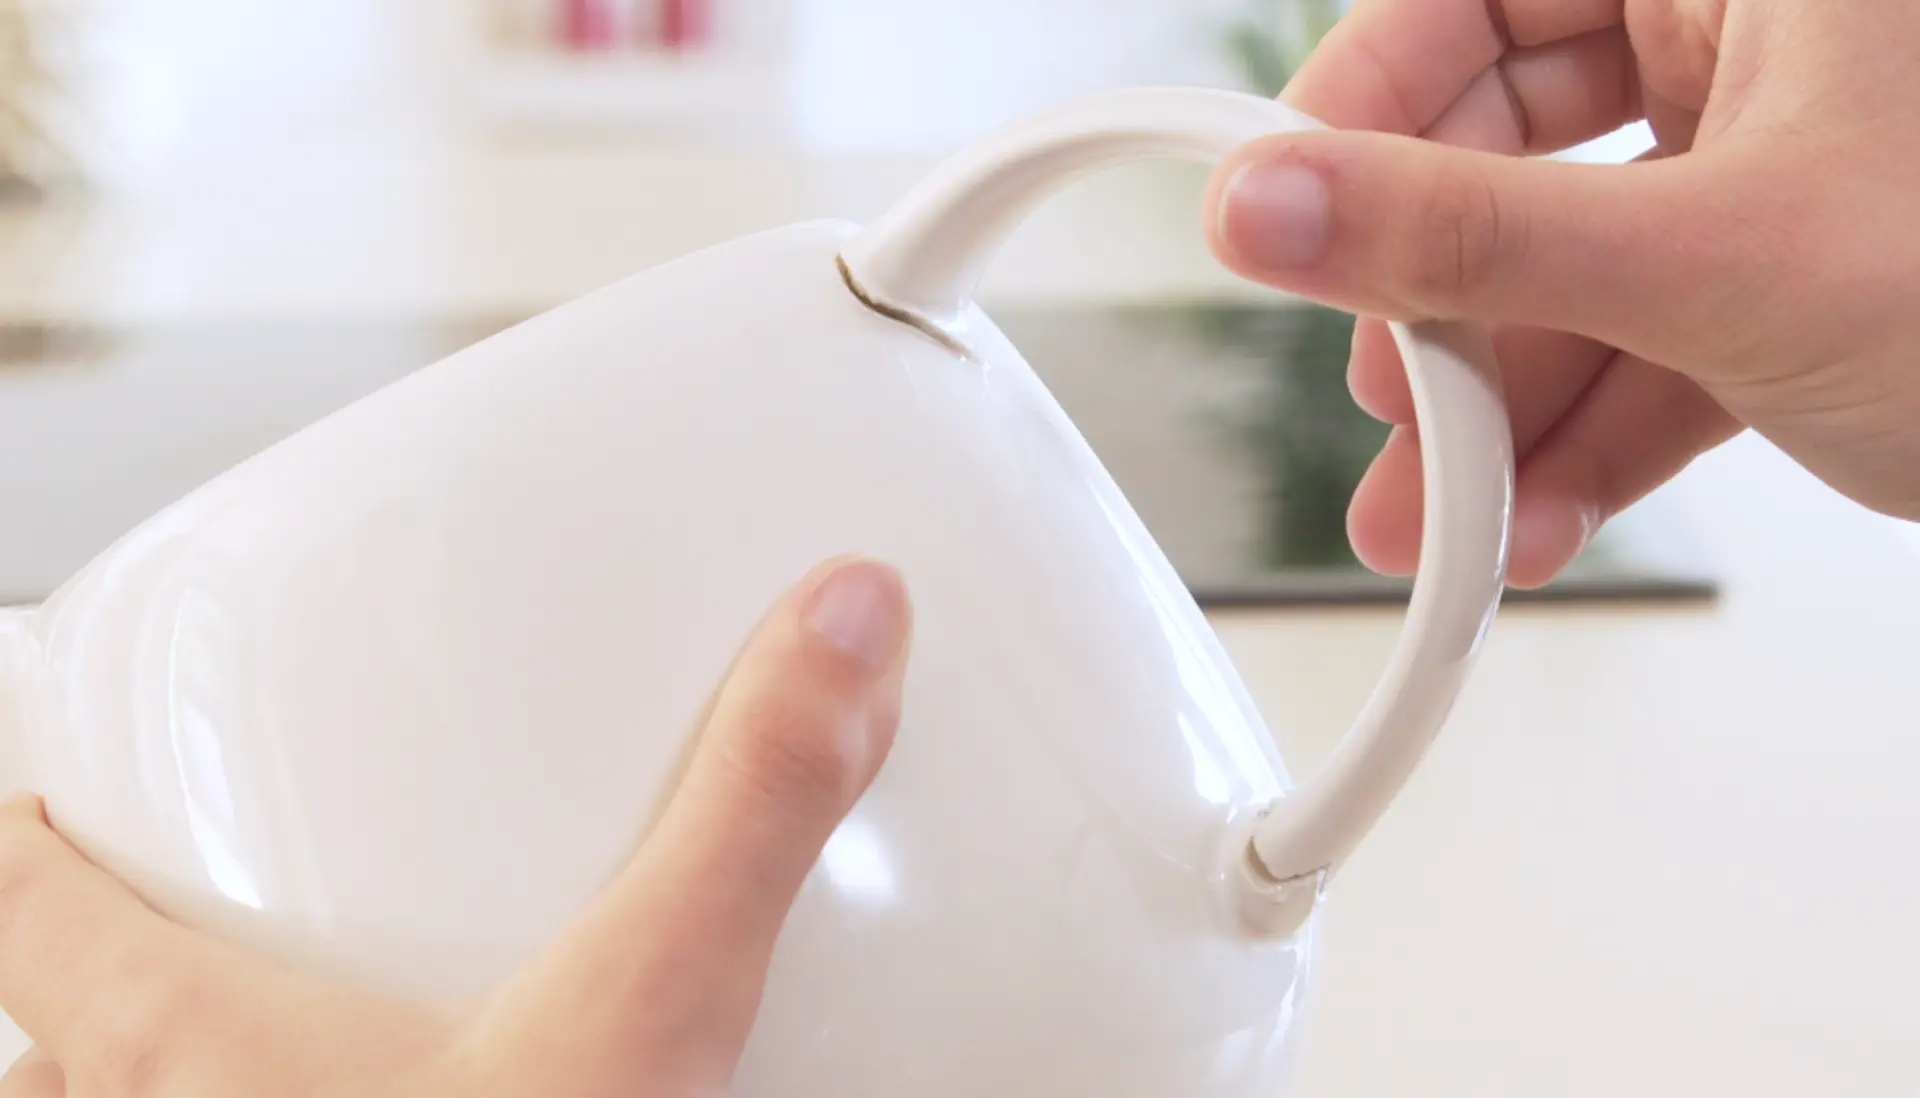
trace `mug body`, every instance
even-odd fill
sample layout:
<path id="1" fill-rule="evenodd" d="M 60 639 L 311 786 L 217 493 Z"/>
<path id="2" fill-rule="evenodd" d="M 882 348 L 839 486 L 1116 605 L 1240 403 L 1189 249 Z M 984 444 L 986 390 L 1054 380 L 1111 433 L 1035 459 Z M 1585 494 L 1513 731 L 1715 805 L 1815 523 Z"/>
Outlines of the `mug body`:
<path id="1" fill-rule="evenodd" d="M 860 551 L 898 564 L 916 601 L 917 631 L 898 744 L 877 782 L 826 847 L 787 925 L 737 1087 L 741 1095 L 859 1098 L 1064 1093 L 1134 1096 L 1273 1095 L 1287 1066 L 1313 932 L 1262 941 L 1236 926 L 1217 881 L 1235 829 L 1286 786 L 1269 737 L 1199 610 L 1126 501 L 1038 379 L 983 314 L 967 317 L 970 358 L 865 307 L 844 286 L 834 261 L 850 227 L 816 222 L 744 239 L 641 274 L 491 338 L 331 416 L 246 462 L 132 532 L 50 600 L 33 622 L 21 753 L 57 827 L 166 914 L 314 968 L 401 994 L 448 997 L 484 991 L 569 920 L 640 842 L 717 679 L 772 598 L 825 556 Z"/>

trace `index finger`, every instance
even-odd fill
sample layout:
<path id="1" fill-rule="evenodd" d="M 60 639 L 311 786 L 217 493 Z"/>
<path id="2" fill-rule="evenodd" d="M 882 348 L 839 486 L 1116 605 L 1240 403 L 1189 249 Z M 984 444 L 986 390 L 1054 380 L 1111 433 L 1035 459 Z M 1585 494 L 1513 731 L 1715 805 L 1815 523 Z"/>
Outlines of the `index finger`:
<path id="1" fill-rule="evenodd" d="M 149 1056 L 156 1031 L 163 1026 L 208 949 L 203 940 L 152 911 L 120 883 L 86 860 L 48 825 L 39 799 L 23 796 L 0 804 L 0 1006 L 27 1035 L 60 1060 L 72 1055 L 110 1055 L 124 1061 Z"/>
<path id="2" fill-rule="evenodd" d="M 1294 77 L 1282 97 L 1290 105 L 1336 128 L 1383 131 L 1408 135 L 1421 135 L 1484 73 L 1512 49 L 1546 44 L 1615 26 L 1623 21 L 1624 0 L 1358 0 L 1353 9 L 1335 25 Z"/>

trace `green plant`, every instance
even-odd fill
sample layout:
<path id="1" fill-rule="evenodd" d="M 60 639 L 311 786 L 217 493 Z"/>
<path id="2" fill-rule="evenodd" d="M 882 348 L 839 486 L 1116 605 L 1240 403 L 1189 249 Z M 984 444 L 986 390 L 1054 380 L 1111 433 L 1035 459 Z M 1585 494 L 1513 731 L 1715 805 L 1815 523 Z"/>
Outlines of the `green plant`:
<path id="1" fill-rule="evenodd" d="M 1291 568 L 1358 568 L 1345 533 L 1345 510 L 1389 430 L 1356 407 L 1347 389 L 1345 369 L 1355 320 L 1345 313 L 1311 304 L 1272 306 L 1198 305 L 1183 313 L 1190 331 L 1235 359 L 1255 364 L 1259 379 L 1257 390 L 1219 423 L 1223 436 L 1260 474 L 1259 555 L 1268 566 Z"/>
<path id="2" fill-rule="evenodd" d="M 1355 407 L 1346 388 L 1345 371 L 1354 320 L 1344 313 L 1308 305 L 1294 308 L 1200 310 L 1195 319 L 1212 335 L 1266 361 L 1261 395 L 1232 426 L 1232 433 L 1249 451 L 1263 473 L 1261 551 L 1270 565 L 1291 567 L 1357 567 L 1345 534 L 1345 508 L 1388 431 Z M 1344 0 L 1249 0 L 1246 13 L 1226 34 L 1226 46 L 1249 90 L 1273 97 L 1280 93 L 1345 10 Z"/>
<path id="3" fill-rule="evenodd" d="M 1248 0 L 1248 12 L 1226 32 L 1226 46 L 1249 89 L 1271 97 L 1279 94 L 1315 46 L 1339 18 L 1345 5 L 1339 0 Z"/>

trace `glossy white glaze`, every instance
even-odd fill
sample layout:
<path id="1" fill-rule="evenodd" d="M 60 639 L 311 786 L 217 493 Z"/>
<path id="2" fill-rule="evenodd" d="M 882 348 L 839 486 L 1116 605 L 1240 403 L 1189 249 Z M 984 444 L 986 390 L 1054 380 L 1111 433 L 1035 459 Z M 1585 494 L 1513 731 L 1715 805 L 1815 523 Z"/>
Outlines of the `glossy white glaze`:
<path id="1" fill-rule="evenodd" d="M 575 912 L 634 847 L 711 687 L 768 601 L 823 556 L 859 550 L 900 564 L 918 604 L 918 633 L 899 744 L 877 783 L 829 845 L 789 921 L 737 1093 L 865 1098 L 1051 1092 L 1239 1098 L 1275 1093 L 1290 1062 L 1314 931 L 1256 933 L 1235 884 L 1254 814 L 1286 792 L 1284 771 L 1242 686 L 1184 587 L 1094 456 L 1019 355 L 976 308 L 959 311 L 972 359 L 859 303 L 836 270 L 853 228 L 815 222 L 727 244 L 636 276 L 473 347 L 315 425 L 206 486 L 124 538 L 35 613 L 0 619 L 0 715 L 26 784 L 45 794 L 56 827 L 178 919 L 375 986 L 435 997 L 471 994 L 497 979 Z"/>
<path id="2" fill-rule="evenodd" d="M 27 770 L 63 833 L 175 917 L 380 986 L 442 996 L 484 988 L 563 922 L 626 856 L 705 697 L 764 605 L 821 557 L 853 549 L 898 562 L 912 587 L 920 623 L 902 736 L 882 777 L 829 847 L 791 919 L 741 1081 L 742 1095 L 977 1095 L 1066 1088 L 1118 1095 L 1271 1093 L 1283 1068 L 1311 936 L 1262 942 L 1236 931 L 1211 883 L 1230 820 L 1282 792 L 1282 770 L 1263 727 L 1194 603 L 1103 470 L 1026 365 L 976 317 L 985 364 L 963 364 L 929 338 L 861 307 L 835 272 L 847 227 L 816 223 L 732 243 L 628 280 L 476 346 L 316 425 L 222 477 L 133 533 L 48 602 L 9 657 L 10 684 L 28 705 Z"/>

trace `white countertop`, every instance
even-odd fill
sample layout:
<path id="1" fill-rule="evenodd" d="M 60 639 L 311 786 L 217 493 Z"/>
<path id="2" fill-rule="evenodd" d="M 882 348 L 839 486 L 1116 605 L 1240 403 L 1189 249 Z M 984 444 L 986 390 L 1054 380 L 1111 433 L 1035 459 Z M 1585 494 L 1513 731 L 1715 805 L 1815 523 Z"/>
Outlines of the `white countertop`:
<path id="1" fill-rule="evenodd" d="M 1481 668 L 1425 770 L 1338 883 L 1326 915 L 1326 951 L 1300 1096 L 1577 1096 L 1741 1094 L 1749 1098 L 1920 1093 L 1920 875 L 1909 871 L 1920 848 L 1920 678 L 1920 538 L 1842 503 L 1753 439 L 1706 459 L 1672 490 L 1726 575 L 1727 596 L 1715 610 L 1512 611 L 1494 627 Z M 918 170 L 918 161 L 834 161 L 736 149 L 652 151 L 554 145 L 533 156 L 489 148 L 333 147 L 324 144 L 167 190 L 33 214 L 0 214 L 0 314 L 102 319 L 456 313 L 536 306 L 711 241 L 807 215 L 868 215 Z M 1091 180 L 1024 229 L 992 276 L 992 297 L 1134 296 L 1231 286 L 1208 262 L 1191 220 L 1151 215 L 1193 200 L 1195 172 L 1148 168 Z M 1398 626 L 1397 614 L 1344 611 L 1222 616 L 1224 636 L 1296 765 L 1324 750 L 1359 706 Z"/>
<path id="2" fill-rule="evenodd" d="M 1407 793 L 1338 880 L 1326 912 L 1324 960 L 1300 1094 L 1497 1096 L 1910 1095 L 1920 1093 L 1919 878 L 1911 870 L 1920 847 L 1920 689 L 1913 672 L 1920 617 L 1920 539 L 1843 502 L 1751 437 L 1702 461 L 1672 489 L 1722 566 L 1728 592 L 1716 610 L 1578 612 L 1538 608 L 1502 615 L 1452 722 Z M 1389 616 L 1337 615 L 1226 618 L 1220 627 L 1291 759 L 1324 751 L 1362 699 L 1398 625 Z"/>

